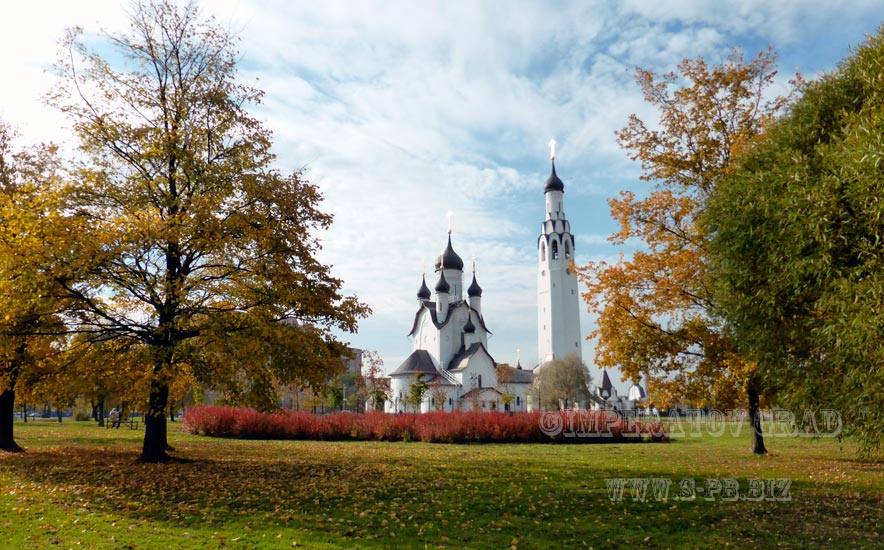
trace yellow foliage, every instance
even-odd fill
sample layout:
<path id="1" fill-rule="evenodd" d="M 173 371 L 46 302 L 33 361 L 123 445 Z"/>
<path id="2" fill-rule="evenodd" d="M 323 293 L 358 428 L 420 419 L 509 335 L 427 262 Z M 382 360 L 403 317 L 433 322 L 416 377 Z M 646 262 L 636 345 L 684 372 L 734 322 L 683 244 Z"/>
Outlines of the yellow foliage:
<path id="1" fill-rule="evenodd" d="M 643 168 L 642 179 L 655 185 L 639 197 L 628 189 L 608 202 L 620 229 L 609 240 L 620 245 L 631 239 L 640 239 L 646 247 L 618 263 L 592 262 L 576 269 L 579 277 L 588 287 L 583 299 L 598 316 L 598 327 L 589 337 L 597 339 L 596 362 L 602 367 L 618 366 L 629 379 L 650 376 L 651 401 L 659 405 L 671 405 L 686 400 L 696 405 L 731 406 L 745 398 L 745 384 L 754 366 L 742 360 L 715 310 L 707 272 L 708 236 L 698 222 L 708 196 L 719 180 L 732 169 L 732 157 L 756 141 L 767 123 L 786 105 L 788 98 L 763 99 L 765 90 L 774 80 L 775 56 L 768 50 L 747 63 L 737 51 L 720 65 L 708 66 L 702 59 L 682 61 L 676 73 L 660 75 L 639 68 L 635 74 L 647 102 L 657 107 L 660 117 L 658 130 L 633 114 L 618 135 L 619 142 Z"/>

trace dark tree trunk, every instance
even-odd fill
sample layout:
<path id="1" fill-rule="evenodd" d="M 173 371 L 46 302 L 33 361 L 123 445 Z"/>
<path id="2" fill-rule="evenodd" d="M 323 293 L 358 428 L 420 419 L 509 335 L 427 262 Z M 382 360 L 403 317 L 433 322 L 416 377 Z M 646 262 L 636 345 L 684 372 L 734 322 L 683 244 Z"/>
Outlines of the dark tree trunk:
<path id="1" fill-rule="evenodd" d="M 752 429 L 752 435 L 753 439 L 752 446 L 752 450 L 753 454 L 763 455 L 768 454 L 764 444 L 761 420 L 760 403 L 760 398 L 758 388 L 756 382 L 750 382 L 747 389 L 749 403 L 748 414 Z"/>
<path id="2" fill-rule="evenodd" d="M 62 418 L 63 412 L 61 409 L 57 409 L 58 422 L 61 423 L 62 423 Z"/>
<path id="3" fill-rule="evenodd" d="M 167 383 L 155 379 L 151 384 L 148 407 L 144 417 L 145 431 L 142 454 L 139 461 L 148 463 L 167 462 L 171 459 L 167 453 L 168 448 L 167 435 L 167 426 L 165 412 L 167 407 L 169 391 Z"/>
<path id="4" fill-rule="evenodd" d="M 23 449 L 15 443 L 14 438 L 13 422 L 14 418 L 14 406 L 15 394 L 14 390 L 10 388 L 3 391 L 0 395 L 0 450 L 10 452 L 23 452 Z"/>
<path id="5" fill-rule="evenodd" d="M 23 402 L 22 407 L 22 415 L 24 423 L 28 423 L 27 412 L 27 404 Z"/>
<path id="6" fill-rule="evenodd" d="M 104 412 L 105 406 L 105 401 L 104 396 L 100 397 L 97 405 L 98 423 L 99 428 L 105 426 L 105 416 Z"/>
<path id="7" fill-rule="evenodd" d="M 170 422 L 175 422 L 175 406 L 173 402 L 169 407 L 169 418 Z"/>

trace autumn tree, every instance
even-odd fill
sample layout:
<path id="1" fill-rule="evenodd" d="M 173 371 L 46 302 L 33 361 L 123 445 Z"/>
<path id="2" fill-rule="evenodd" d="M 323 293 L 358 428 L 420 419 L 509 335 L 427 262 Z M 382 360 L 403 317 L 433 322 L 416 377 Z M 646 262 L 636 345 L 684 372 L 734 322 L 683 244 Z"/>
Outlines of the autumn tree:
<path id="1" fill-rule="evenodd" d="M 439 376 L 429 383 L 428 388 L 429 394 L 431 398 L 431 403 L 435 411 L 440 411 L 444 410 L 445 404 L 448 397 L 448 391 L 446 385 Z"/>
<path id="2" fill-rule="evenodd" d="M 53 222 L 59 215 L 58 188 L 59 161 L 54 146 L 15 147 L 16 131 L 0 120 L 0 312 L 0 451 L 21 451 L 14 439 L 13 416 L 17 389 L 36 382 L 57 358 L 63 344 L 56 335 L 62 332 L 59 318 L 56 314 L 62 305 L 53 292 L 56 261 L 65 254 L 66 242 L 71 235 L 62 226 Z M 58 256 L 51 251 L 60 249 Z"/>
<path id="3" fill-rule="evenodd" d="M 498 387 L 502 392 L 501 401 L 506 411 L 510 411 L 511 406 L 515 399 L 515 395 L 513 391 L 512 384 L 514 382 L 516 369 L 505 363 L 495 365 L 494 369 Z"/>
<path id="4" fill-rule="evenodd" d="M 389 399 L 390 388 L 389 379 L 383 376 L 383 360 L 376 351 L 363 351 L 363 365 L 361 374 L 357 381 L 357 391 L 368 406 L 377 411 L 383 411 L 385 402 Z"/>
<path id="5" fill-rule="evenodd" d="M 160 1 L 134 4 L 129 34 L 105 36 L 101 52 L 115 47 L 115 54 L 103 56 L 89 49 L 75 29 L 64 40 L 64 55 L 58 66 L 61 83 L 49 100 L 69 117 L 79 144 L 80 159 L 70 172 L 77 184 L 68 190 L 68 213 L 82 226 L 71 271 L 75 274 L 63 289 L 76 302 L 67 319 L 70 329 L 95 339 L 128 342 L 136 352 L 146 405 L 142 462 L 168 461 L 166 414 L 172 381 L 190 375 L 203 384 L 229 384 L 261 394 L 276 380 L 327 378 L 344 348 L 330 330 L 355 331 L 357 319 L 369 311 L 354 298 L 341 296 L 341 281 L 314 257 L 319 245 L 315 233 L 329 226 L 332 217 L 319 210 L 320 192 L 299 173 L 283 174 L 274 167 L 270 133 L 247 110 L 260 102 L 263 93 L 236 80 L 236 38 L 211 20 L 203 19 L 195 5 Z M 279 326 L 282 319 L 295 319 L 303 329 L 292 344 Z M 282 346 L 304 362 L 281 361 L 269 352 Z"/>
<path id="6" fill-rule="evenodd" d="M 842 417 L 847 432 L 857 435 L 863 452 L 870 454 L 884 450 L 884 288 L 884 201 L 884 141 L 884 27 L 831 73 L 807 84 L 787 115 L 777 122 L 760 142 L 742 155 L 735 170 L 712 192 L 707 219 L 714 238 L 711 244 L 712 272 L 720 308 L 746 354 L 756 361 L 765 383 L 778 388 L 779 401 L 797 411 L 835 409 Z"/>
<path id="7" fill-rule="evenodd" d="M 590 397 L 590 391 L 591 375 L 588 368 L 577 354 L 572 354 L 565 357 L 548 362 L 535 369 L 535 378 L 533 391 L 542 407 L 548 409 L 567 409 L 581 402 L 586 402 Z"/>
<path id="8" fill-rule="evenodd" d="M 748 62 L 736 50 L 720 65 L 709 66 L 703 59 L 682 61 L 677 72 L 660 75 L 639 68 L 635 74 L 646 101 L 659 111 L 659 126 L 632 115 L 627 126 L 617 133 L 618 141 L 643 168 L 642 180 L 654 184 L 645 192 L 623 191 L 608 203 L 620 230 L 609 239 L 620 246 L 633 239 L 641 240 L 644 248 L 615 264 L 593 262 L 579 269 L 579 277 L 588 285 L 584 298 L 598 317 L 598 327 L 590 336 L 598 339 L 595 362 L 602 367 L 618 366 L 627 378 L 650 377 L 651 399 L 658 403 L 674 403 L 683 398 L 695 404 L 730 408 L 748 397 L 751 418 L 755 419 L 757 452 L 764 452 L 757 416 L 762 388 L 753 364 L 740 356 L 723 320 L 715 314 L 715 302 L 708 272 L 709 234 L 698 222 L 710 195 L 733 167 L 733 156 L 756 140 L 768 123 L 781 113 L 787 98 L 765 99 L 775 76 L 775 56 L 769 49 Z"/>

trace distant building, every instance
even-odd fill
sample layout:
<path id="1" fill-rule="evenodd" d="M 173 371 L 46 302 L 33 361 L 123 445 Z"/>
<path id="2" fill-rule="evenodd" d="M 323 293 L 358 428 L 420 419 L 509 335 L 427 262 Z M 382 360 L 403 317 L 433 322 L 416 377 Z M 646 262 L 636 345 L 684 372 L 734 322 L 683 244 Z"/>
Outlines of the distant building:
<path id="1" fill-rule="evenodd" d="M 348 350 L 352 355 L 352 357 L 342 357 L 342 361 L 344 362 L 346 369 L 346 374 L 361 373 L 362 367 L 362 358 L 363 350 L 355 348 L 348 348 Z"/>

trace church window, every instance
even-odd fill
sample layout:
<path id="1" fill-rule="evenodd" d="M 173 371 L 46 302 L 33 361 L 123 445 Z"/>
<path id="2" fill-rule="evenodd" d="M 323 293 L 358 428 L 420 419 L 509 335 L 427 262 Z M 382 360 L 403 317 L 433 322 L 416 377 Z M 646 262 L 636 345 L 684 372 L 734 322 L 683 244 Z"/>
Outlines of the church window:
<path id="1" fill-rule="evenodd" d="M 557 260 L 559 255 L 558 250 L 558 242 L 554 240 L 553 239 L 551 246 L 551 259 L 553 260 Z"/>
<path id="2" fill-rule="evenodd" d="M 477 380 L 478 384 L 478 388 L 482 388 L 482 376 L 480 375 L 478 375 Z"/>
<path id="3" fill-rule="evenodd" d="M 541 261 L 545 261 L 546 259 L 546 248 L 545 243 L 542 243 L 541 246 Z"/>
<path id="4" fill-rule="evenodd" d="M 451 407 L 453 405 L 453 401 L 451 397 L 450 399 L 449 397 L 448 402 L 449 407 Z"/>
<path id="5" fill-rule="evenodd" d="M 433 397 L 431 397 L 431 406 L 435 406 L 435 398 Z"/>
<path id="6" fill-rule="evenodd" d="M 566 240 L 565 243 L 565 257 L 566 259 L 570 259 L 571 255 L 571 251 L 570 242 Z"/>
<path id="7" fill-rule="evenodd" d="M 520 396 L 516 396 L 516 405 L 519 406 L 521 405 L 521 400 Z"/>

